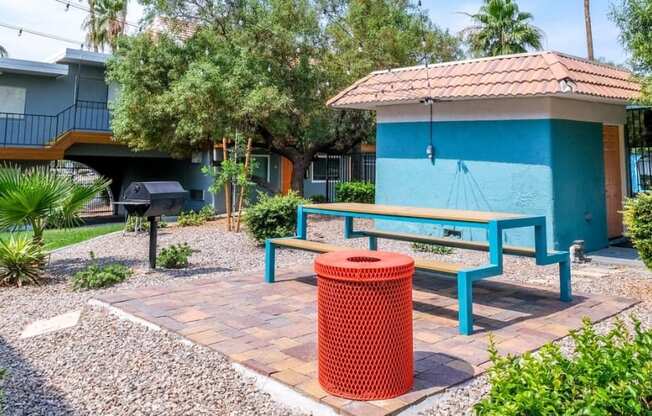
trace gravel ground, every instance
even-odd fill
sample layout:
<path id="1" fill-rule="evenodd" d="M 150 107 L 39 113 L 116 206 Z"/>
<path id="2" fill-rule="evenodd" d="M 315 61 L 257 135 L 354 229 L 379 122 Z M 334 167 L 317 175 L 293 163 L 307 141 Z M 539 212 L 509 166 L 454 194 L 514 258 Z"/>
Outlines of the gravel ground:
<path id="1" fill-rule="evenodd" d="M 197 251 L 192 254 L 190 268 L 184 270 L 148 272 L 147 267 L 147 236 L 118 233 L 104 236 L 53 253 L 48 271 L 52 281 L 43 287 L 0 288 L 0 366 L 9 370 L 9 376 L 1 382 L 6 394 L 5 411 L 7 415 L 114 415 L 291 414 L 289 410 L 255 389 L 252 384 L 238 375 L 218 353 L 185 344 L 164 332 L 147 330 L 136 324 L 119 320 L 87 305 L 88 298 L 129 287 L 172 284 L 186 279 L 203 278 L 225 279 L 230 273 L 263 268 L 264 252 L 242 234 L 224 233 L 222 222 L 212 222 L 202 227 L 170 227 L 159 231 L 159 247 L 186 242 Z M 603 278 L 574 276 L 574 290 L 646 299 L 645 303 L 634 308 L 652 326 L 652 280 L 650 272 L 638 268 L 615 267 Z M 101 261 L 115 261 L 129 264 L 135 271 L 134 276 L 120 285 L 107 289 L 77 293 L 69 290 L 68 279 L 89 262 L 88 252 L 92 250 Z M 481 377 L 442 393 L 428 415 L 456 415 L 468 413 L 472 404 L 486 392 L 486 379 Z M 558 284 L 556 266 L 536 267 L 530 259 L 507 256 L 505 260 L 506 279 L 551 286 Z M 75 309 L 83 309 L 82 318 L 76 327 L 28 339 L 20 339 L 19 335 L 26 325 L 36 320 L 49 318 Z M 342 222 L 335 220 L 310 221 L 309 238 L 361 247 L 365 246 L 363 239 L 341 242 Z M 419 257 L 429 257 L 474 264 L 484 263 L 487 254 L 456 249 L 453 254 L 443 256 L 419 253 Z M 312 261 L 314 255 L 304 252 L 280 250 L 277 255 L 278 264 L 285 266 Z M 412 253 L 409 243 L 381 241 L 380 249 Z M 591 270 L 596 265 L 574 265 L 574 271 Z"/>

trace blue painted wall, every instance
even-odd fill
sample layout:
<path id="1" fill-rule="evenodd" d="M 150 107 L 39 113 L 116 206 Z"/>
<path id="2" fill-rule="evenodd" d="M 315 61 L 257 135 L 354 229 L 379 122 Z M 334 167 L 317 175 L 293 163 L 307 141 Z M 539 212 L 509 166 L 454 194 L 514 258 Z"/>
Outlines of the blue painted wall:
<path id="1" fill-rule="evenodd" d="M 570 198 L 571 194 L 563 183 L 564 173 L 556 174 L 555 169 L 566 169 L 568 173 L 594 171 L 581 175 L 580 186 L 599 185 L 602 169 L 602 156 L 595 157 L 596 152 L 601 150 L 601 131 L 598 123 L 577 123 L 558 120 L 503 120 L 499 121 L 457 121 L 433 123 L 433 143 L 436 158 L 432 162 L 426 158 L 426 148 L 430 142 L 429 122 L 395 123 L 379 123 L 377 127 L 377 203 L 523 213 L 548 217 L 548 240 L 558 248 L 567 248 L 572 240 L 580 238 L 586 239 L 591 249 L 606 245 L 606 230 L 604 224 L 597 228 L 575 224 L 579 219 L 574 214 L 563 219 L 568 204 L 586 206 L 595 205 L 600 197 L 599 192 L 585 192 Z M 533 231 L 529 229 L 507 231 L 504 236 L 506 244 L 533 246 Z M 379 223 L 380 228 L 399 229 L 442 236 L 443 229 L 414 225 Z M 468 240 L 483 240 L 487 237 L 482 230 L 459 229 Z M 564 155 L 564 142 L 569 136 L 574 144 L 571 153 L 591 151 L 577 158 L 572 155 Z M 602 199 L 602 210 L 593 210 L 594 223 L 604 220 L 604 199 Z"/>
<path id="2" fill-rule="evenodd" d="M 26 88 L 25 113 L 30 114 L 55 115 L 74 103 L 76 77 L 79 77 L 79 83 L 78 100 L 107 102 L 108 87 L 104 80 L 104 67 L 69 65 L 69 72 L 67 76 L 55 78 L 32 75 L 12 74 L 0 74 L 0 85 Z"/>

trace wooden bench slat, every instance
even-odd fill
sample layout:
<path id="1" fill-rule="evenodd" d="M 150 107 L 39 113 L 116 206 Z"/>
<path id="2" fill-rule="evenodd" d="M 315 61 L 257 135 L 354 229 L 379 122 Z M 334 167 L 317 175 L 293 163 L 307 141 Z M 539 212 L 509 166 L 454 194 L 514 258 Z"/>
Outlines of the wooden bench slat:
<path id="1" fill-rule="evenodd" d="M 325 243 L 314 241 L 305 240 L 297 239 L 289 239 L 279 239 L 273 240 L 274 245 L 305 250 L 314 252 L 323 253 L 351 249 L 350 247 L 346 247 Z"/>
<path id="2" fill-rule="evenodd" d="M 415 258 L 415 268 L 423 270 L 428 270 L 448 274 L 456 274 L 460 271 L 464 269 L 468 269 L 474 267 L 468 265 L 453 263 L 449 263 L 435 260 L 431 260 L 421 259 Z"/>
<path id="3" fill-rule="evenodd" d="M 482 251 L 489 251 L 489 246 L 487 242 L 468 241 L 455 239 L 429 236 L 396 232 L 388 232 L 373 230 L 360 231 L 361 234 L 373 237 L 396 240 L 405 241 L 426 243 L 452 247 Z M 535 257 L 536 253 L 533 248 L 505 245 L 503 245 L 503 253 L 529 257 Z"/>
<path id="4" fill-rule="evenodd" d="M 287 238 L 289 239 L 279 239 L 273 240 L 273 245 L 304 250 L 313 252 L 322 253 L 346 250 L 350 250 L 354 248 L 313 241 Z M 435 260 L 415 259 L 415 268 L 423 270 L 428 270 L 448 274 L 456 274 L 461 270 L 474 267 L 472 266 L 455 263 L 449 263 Z"/>
<path id="5" fill-rule="evenodd" d="M 326 211 L 340 211 L 344 212 L 362 214 L 385 215 L 390 216 L 455 221 L 481 223 L 487 223 L 493 220 L 504 220 L 526 218 L 523 214 L 452 209 L 416 207 L 359 203 L 324 203 L 320 204 L 310 204 L 304 205 L 304 208 Z"/>

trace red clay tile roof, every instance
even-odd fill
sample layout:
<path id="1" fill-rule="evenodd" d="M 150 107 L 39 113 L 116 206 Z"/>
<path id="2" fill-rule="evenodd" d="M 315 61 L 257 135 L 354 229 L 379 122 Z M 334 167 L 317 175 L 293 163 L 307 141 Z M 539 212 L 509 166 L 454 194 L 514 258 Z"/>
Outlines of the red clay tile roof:
<path id="1" fill-rule="evenodd" d="M 328 101 L 328 106 L 344 108 L 370 108 L 381 105 L 416 102 L 430 96 L 436 100 L 465 100 L 483 98 L 518 97 L 551 95 L 570 96 L 574 98 L 622 102 L 631 102 L 639 96 L 640 85 L 629 71 L 556 52 L 537 52 L 452 62 L 374 72 L 355 83 Z"/>

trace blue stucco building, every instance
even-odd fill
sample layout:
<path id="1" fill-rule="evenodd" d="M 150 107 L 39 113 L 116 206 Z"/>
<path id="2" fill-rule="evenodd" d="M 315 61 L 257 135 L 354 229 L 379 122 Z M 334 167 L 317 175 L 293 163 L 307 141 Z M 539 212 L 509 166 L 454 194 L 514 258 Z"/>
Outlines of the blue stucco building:
<path id="1" fill-rule="evenodd" d="M 377 183 L 376 202 L 380 204 L 522 213 L 547 216 L 549 243 L 557 249 L 567 249 L 574 240 L 584 240 L 588 251 L 608 246 L 608 239 L 622 234 L 621 208 L 627 180 L 624 158 L 623 125 L 625 121 L 625 104 L 636 97 L 639 87 L 627 71 L 554 52 L 543 52 L 480 59 L 376 72 L 356 83 L 329 101 L 329 105 L 338 108 L 372 109 L 377 115 Z M 437 235 L 451 235 L 473 240 L 486 239 L 479 231 L 468 229 L 423 229 L 423 225 L 380 224 L 379 228 L 396 228 Z M 533 231 L 510 230 L 503 236 L 507 244 L 532 246 Z"/>
<path id="2" fill-rule="evenodd" d="M 213 205 L 218 213 L 225 210 L 223 193 L 214 195 L 207 191 L 212 181 L 201 173 L 202 165 L 219 164 L 223 156 L 221 149 L 200 149 L 189 158 L 175 159 L 162 152 L 150 151 L 134 152 L 114 141 L 111 127 L 110 102 L 119 95 L 119 86 L 107 83 L 105 73 L 109 55 L 79 49 L 67 49 L 48 62 L 0 58 L 0 162 L 28 164 L 44 164 L 56 160 L 67 160 L 84 164 L 104 176 L 112 179 L 110 200 L 117 201 L 131 181 L 162 180 L 177 180 L 191 193 L 185 209 L 198 209 L 207 204 Z M 261 192 L 276 193 L 288 190 L 291 164 L 281 156 L 262 148 L 254 148 L 253 155 L 256 165 L 254 180 Z M 350 162 L 345 155 L 328 161 L 320 156 L 308 170 L 304 183 L 307 196 L 322 195 L 327 189 L 326 180 L 341 181 Z"/>

